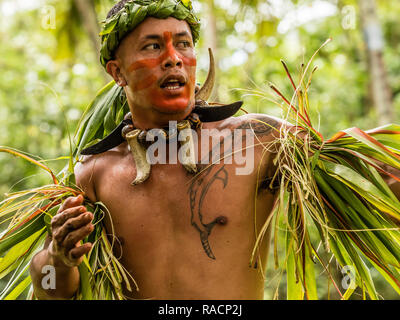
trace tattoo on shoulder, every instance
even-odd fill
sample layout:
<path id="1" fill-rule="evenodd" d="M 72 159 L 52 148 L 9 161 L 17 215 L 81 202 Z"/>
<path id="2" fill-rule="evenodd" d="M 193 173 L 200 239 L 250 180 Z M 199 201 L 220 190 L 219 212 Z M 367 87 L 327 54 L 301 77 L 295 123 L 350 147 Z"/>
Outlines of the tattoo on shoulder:
<path id="1" fill-rule="evenodd" d="M 238 129 L 250 129 L 254 131 L 254 132 L 257 136 L 261 136 L 268 135 L 274 128 L 278 128 L 279 124 L 279 122 L 270 117 L 261 115 L 257 115 L 239 126 Z"/>

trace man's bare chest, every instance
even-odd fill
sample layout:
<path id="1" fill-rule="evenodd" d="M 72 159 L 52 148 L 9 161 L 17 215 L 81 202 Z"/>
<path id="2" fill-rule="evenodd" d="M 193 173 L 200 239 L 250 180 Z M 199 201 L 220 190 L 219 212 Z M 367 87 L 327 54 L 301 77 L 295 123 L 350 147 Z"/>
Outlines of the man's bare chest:
<path id="1" fill-rule="evenodd" d="M 110 211 L 116 235 L 126 241 L 139 244 L 141 250 L 163 239 L 187 239 L 189 245 L 197 247 L 209 258 L 214 259 L 215 255 L 212 240 L 228 233 L 240 233 L 246 229 L 251 231 L 254 227 L 253 221 L 255 207 L 256 187 L 256 171 L 252 175 L 240 176 L 235 175 L 235 166 L 221 163 L 210 166 L 200 166 L 198 174 L 190 174 L 180 164 L 170 165 L 153 165 L 149 179 L 144 183 L 134 186 L 130 185 L 135 175 L 135 168 L 127 158 L 117 165 L 111 166 L 99 178 L 96 183 L 96 192 L 98 199 L 104 203 Z"/>

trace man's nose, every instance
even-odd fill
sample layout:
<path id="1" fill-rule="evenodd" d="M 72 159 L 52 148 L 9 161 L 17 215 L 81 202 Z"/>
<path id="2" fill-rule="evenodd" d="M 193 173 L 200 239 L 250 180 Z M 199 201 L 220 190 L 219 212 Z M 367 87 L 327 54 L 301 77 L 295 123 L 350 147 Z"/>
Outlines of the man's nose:
<path id="1" fill-rule="evenodd" d="M 162 67 L 163 69 L 167 69 L 177 67 L 182 67 L 183 63 L 182 59 L 181 58 L 174 49 L 168 49 L 166 53 L 168 54 L 166 56 L 162 63 Z"/>

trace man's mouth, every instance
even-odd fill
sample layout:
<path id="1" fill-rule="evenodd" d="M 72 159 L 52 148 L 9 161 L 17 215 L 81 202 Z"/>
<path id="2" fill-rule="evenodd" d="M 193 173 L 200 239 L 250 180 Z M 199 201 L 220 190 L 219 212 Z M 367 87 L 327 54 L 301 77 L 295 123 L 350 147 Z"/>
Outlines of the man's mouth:
<path id="1" fill-rule="evenodd" d="M 169 75 L 171 76 L 167 76 L 161 83 L 160 87 L 169 91 L 173 91 L 178 90 L 182 87 L 184 87 L 186 83 L 186 78 L 181 75 Z"/>

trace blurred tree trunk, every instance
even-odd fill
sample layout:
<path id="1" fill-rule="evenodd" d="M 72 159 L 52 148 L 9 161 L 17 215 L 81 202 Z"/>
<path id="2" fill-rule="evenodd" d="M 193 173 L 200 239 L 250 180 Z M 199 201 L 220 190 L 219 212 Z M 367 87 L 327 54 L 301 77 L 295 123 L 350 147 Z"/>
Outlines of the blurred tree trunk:
<path id="1" fill-rule="evenodd" d="M 368 65 L 370 77 L 370 85 L 372 97 L 378 118 L 378 124 L 381 125 L 393 122 L 394 115 L 392 103 L 392 95 L 383 59 L 383 51 L 384 41 L 381 27 L 378 19 L 375 0 L 359 0 L 361 20 L 366 46 L 368 58 Z"/>
<path id="2" fill-rule="evenodd" d="M 211 48 L 214 54 L 216 70 L 216 73 L 214 89 L 211 98 L 217 102 L 219 99 L 219 84 L 218 67 L 219 63 L 218 54 L 218 48 L 217 27 L 216 23 L 217 19 L 215 13 L 215 9 L 214 0 L 207 0 L 207 25 L 205 35 L 205 44 L 207 48 Z"/>
<path id="3" fill-rule="evenodd" d="M 81 22 L 88 35 L 97 58 L 101 57 L 100 56 L 100 49 L 101 47 L 99 34 L 100 32 L 100 27 L 98 23 L 98 20 L 95 8 L 94 0 L 73 0 L 74 4 L 78 11 L 81 19 Z M 108 77 L 106 72 L 102 72 L 105 82 L 109 82 L 110 78 Z"/>
<path id="4" fill-rule="evenodd" d="M 99 36 L 100 29 L 99 25 L 97 21 L 97 17 L 93 0 L 73 0 L 76 7 L 79 13 L 81 20 L 83 26 L 89 36 L 94 50 L 98 53 L 100 50 L 100 45 Z"/>

